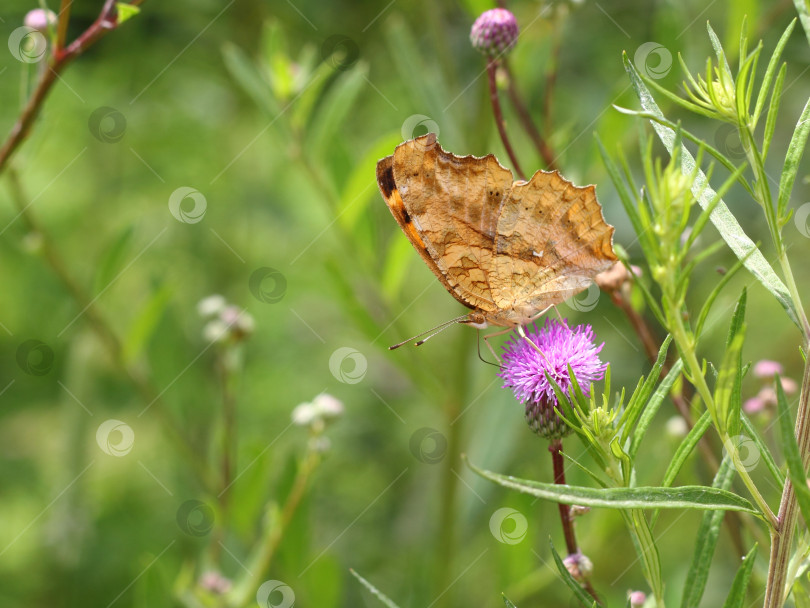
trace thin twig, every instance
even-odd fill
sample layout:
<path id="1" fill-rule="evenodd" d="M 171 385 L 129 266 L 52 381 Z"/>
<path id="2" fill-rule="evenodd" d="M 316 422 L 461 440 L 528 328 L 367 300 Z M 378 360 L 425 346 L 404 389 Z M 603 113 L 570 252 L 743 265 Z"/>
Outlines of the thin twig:
<path id="1" fill-rule="evenodd" d="M 99 16 L 93 24 L 65 49 L 58 45 L 54 48 L 47 66 L 42 72 L 37 86 L 0 149 L 0 174 L 5 169 L 11 157 L 27 136 L 33 123 L 39 114 L 46 98 L 61 71 L 73 60 L 83 53 L 86 49 L 110 31 L 119 26 L 114 0 L 106 0 Z M 57 24 L 57 40 L 66 32 L 70 10 L 63 10 Z M 136 6 L 142 4 L 144 0 L 132 0 L 129 5 Z"/>

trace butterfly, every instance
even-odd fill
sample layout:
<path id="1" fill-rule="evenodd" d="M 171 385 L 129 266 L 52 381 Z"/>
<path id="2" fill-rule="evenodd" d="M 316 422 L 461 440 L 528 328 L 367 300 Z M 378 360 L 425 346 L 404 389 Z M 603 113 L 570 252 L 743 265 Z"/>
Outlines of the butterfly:
<path id="1" fill-rule="evenodd" d="M 399 144 L 393 154 L 377 162 L 376 177 L 380 191 L 390 211 L 411 243 L 448 292 L 472 311 L 439 327 L 461 322 L 480 329 L 490 326 L 521 329 L 551 308 L 590 286 L 595 276 L 611 267 L 617 260 L 612 244 L 614 228 L 606 223 L 593 186 L 577 187 L 556 172 L 537 171 L 529 181 L 514 181 L 512 172 L 500 164 L 494 155 L 459 157 L 442 149 L 433 132 Z"/>

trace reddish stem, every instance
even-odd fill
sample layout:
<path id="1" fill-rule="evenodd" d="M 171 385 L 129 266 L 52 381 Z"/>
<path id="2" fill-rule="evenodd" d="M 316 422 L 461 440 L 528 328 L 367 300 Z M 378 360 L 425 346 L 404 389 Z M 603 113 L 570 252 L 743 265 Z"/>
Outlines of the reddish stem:
<path id="1" fill-rule="evenodd" d="M 576 554 L 579 551 L 574 531 L 573 523 L 570 513 L 570 506 L 559 502 L 558 506 L 568 555 Z M 556 439 L 551 441 L 548 449 L 551 453 L 553 466 L 554 478 L 554 483 L 560 485 L 565 485 L 564 460 L 562 454 L 562 443 L 560 439 Z"/>
<path id="2" fill-rule="evenodd" d="M 489 58 L 487 62 L 487 69 L 490 92 L 490 97 L 497 127 L 503 144 L 509 156 L 516 173 L 520 179 L 525 181 L 526 177 L 519 164 L 516 156 L 507 135 L 501 107 L 499 100 L 496 81 L 496 71 L 498 63 L 497 59 L 493 58 Z"/>
<path id="3" fill-rule="evenodd" d="M 69 18 L 69 10 L 63 10 L 57 25 L 58 43 L 54 49 L 47 68 L 43 71 L 35 90 L 0 149 L 0 173 L 4 170 L 10 158 L 27 136 L 34 121 L 38 116 L 44 101 L 61 71 L 74 59 L 105 34 L 119 26 L 114 0 L 106 0 L 97 20 L 66 48 L 62 48 L 63 36 L 67 29 L 67 22 Z M 132 0 L 129 4 L 135 6 L 142 4 L 144 0 Z"/>

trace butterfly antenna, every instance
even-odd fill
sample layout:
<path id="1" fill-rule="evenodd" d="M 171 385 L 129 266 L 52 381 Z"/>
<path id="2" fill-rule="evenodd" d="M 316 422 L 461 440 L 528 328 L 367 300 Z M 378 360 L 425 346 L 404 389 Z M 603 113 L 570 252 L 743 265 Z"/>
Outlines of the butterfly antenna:
<path id="1" fill-rule="evenodd" d="M 452 325 L 461 322 L 467 318 L 467 315 L 463 315 L 454 319 L 444 322 L 439 325 L 418 334 L 395 345 L 389 346 L 389 350 L 394 350 L 415 340 L 419 340 L 413 344 L 419 346 L 435 335 Z M 419 339 L 423 336 L 428 336 L 423 339 Z"/>

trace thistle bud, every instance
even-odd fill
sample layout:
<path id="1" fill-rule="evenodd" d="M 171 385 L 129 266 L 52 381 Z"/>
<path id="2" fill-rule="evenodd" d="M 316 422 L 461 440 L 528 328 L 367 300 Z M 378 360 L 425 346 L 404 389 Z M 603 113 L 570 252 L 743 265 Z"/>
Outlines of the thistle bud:
<path id="1" fill-rule="evenodd" d="M 473 47 L 484 54 L 492 57 L 496 57 L 506 53 L 515 45 L 519 34 L 519 30 L 516 18 L 510 11 L 502 8 L 496 8 L 483 12 L 474 23 L 471 30 L 470 39 Z"/>

